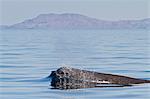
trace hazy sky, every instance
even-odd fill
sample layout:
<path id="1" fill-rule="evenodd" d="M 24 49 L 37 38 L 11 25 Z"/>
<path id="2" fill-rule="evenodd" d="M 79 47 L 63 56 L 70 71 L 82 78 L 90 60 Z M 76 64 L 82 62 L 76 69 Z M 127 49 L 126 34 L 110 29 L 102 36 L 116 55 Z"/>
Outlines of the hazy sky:
<path id="1" fill-rule="evenodd" d="M 93 17 L 100 19 L 109 20 L 116 20 L 135 19 L 141 19 L 150 17 L 150 0 L 0 0 L 0 24 L 7 25 L 9 25 L 23 21 L 23 20 L 35 17 L 40 14 L 51 13 L 76 13 L 85 15 Z"/>

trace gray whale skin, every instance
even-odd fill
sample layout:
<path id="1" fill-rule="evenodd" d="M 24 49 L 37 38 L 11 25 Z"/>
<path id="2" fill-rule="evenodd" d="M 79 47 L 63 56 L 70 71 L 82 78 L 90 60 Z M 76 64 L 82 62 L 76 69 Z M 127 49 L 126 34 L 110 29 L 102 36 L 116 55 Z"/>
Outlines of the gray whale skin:
<path id="1" fill-rule="evenodd" d="M 53 88 L 60 89 L 73 89 L 84 88 L 101 87 L 118 87 L 131 86 L 135 84 L 150 83 L 150 80 L 145 80 L 134 78 L 129 77 L 125 76 L 110 74 L 96 72 L 92 71 L 82 70 L 74 68 L 66 67 L 61 67 L 56 70 L 57 71 L 52 71 L 50 75 L 49 76 L 51 79 L 51 85 Z"/>

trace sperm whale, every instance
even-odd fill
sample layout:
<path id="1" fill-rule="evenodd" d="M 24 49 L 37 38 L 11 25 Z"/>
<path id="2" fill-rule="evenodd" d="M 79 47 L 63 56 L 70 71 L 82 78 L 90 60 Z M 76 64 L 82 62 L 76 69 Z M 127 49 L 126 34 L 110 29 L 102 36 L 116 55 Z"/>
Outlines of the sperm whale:
<path id="1" fill-rule="evenodd" d="M 94 87 L 98 87 L 98 85 L 104 85 L 119 86 L 130 86 L 135 84 L 150 83 L 150 80 L 146 80 L 135 78 L 120 75 L 110 74 L 102 73 L 91 71 L 78 69 L 74 68 L 66 67 L 61 67 L 56 70 L 57 71 L 52 71 L 49 77 L 51 77 L 51 86 L 55 88 L 64 89 L 72 89 Z"/>

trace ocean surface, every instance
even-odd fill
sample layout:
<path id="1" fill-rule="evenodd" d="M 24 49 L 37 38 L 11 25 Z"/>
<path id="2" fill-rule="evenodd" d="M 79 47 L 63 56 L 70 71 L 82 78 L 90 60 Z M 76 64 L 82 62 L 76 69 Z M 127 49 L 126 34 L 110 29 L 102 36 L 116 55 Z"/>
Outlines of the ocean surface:
<path id="1" fill-rule="evenodd" d="M 137 78 L 146 79 L 150 80 L 150 35 L 148 30 L 56 30 L 28 29 L 24 30 L 10 29 L 5 29 L 0 31 L 0 99 L 150 99 L 150 84 L 142 84 L 130 87 L 118 87 L 96 88 L 75 89 L 69 90 L 65 90 L 51 89 L 50 81 L 47 77 L 54 70 L 62 66 L 66 66 L 83 69 L 105 73 L 119 74 L 133 77 Z"/>

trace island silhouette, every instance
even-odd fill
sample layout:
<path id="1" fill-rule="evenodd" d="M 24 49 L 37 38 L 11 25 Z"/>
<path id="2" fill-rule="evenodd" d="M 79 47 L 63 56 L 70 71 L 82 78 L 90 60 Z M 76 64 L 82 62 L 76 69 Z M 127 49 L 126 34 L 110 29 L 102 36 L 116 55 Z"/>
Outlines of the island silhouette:
<path id="1" fill-rule="evenodd" d="M 31 19 L 28 19 L 23 21 L 19 23 L 14 24 L 9 26 L 3 26 L 1 27 L 10 28 L 28 29 L 44 28 L 53 29 L 146 29 L 150 28 L 150 18 L 143 19 L 139 20 L 124 20 L 112 21 L 102 20 L 94 18 L 79 14 L 69 13 L 58 14 L 52 13 L 48 13 L 50 14 L 41 14 Z"/>

